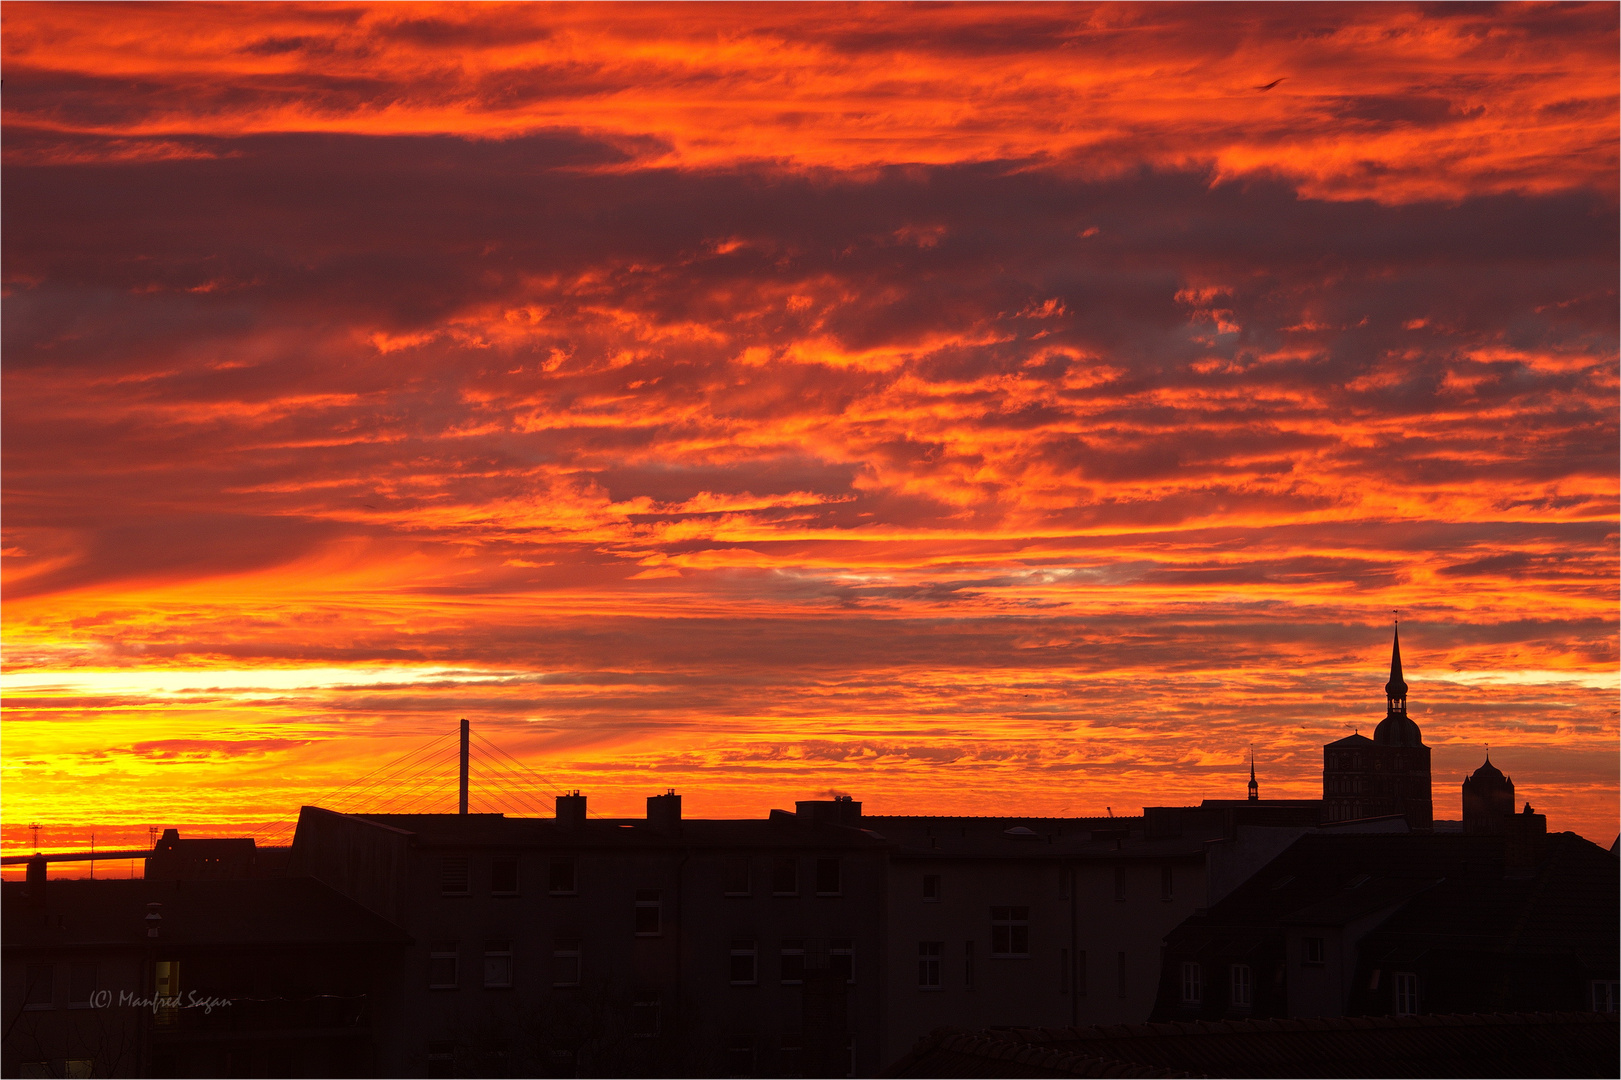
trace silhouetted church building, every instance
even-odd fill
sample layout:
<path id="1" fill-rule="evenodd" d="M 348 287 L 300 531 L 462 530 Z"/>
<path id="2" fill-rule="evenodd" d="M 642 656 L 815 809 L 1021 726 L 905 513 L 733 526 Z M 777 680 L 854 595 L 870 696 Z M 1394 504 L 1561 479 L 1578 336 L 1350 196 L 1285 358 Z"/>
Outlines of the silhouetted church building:
<path id="1" fill-rule="evenodd" d="M 1327 823 L 1396 815 L 1403 816 L 1412 831 L 1429 831 L 1433 824 L 1430 749 L 1423 744 L 1419 727 L 1407 714 L 1407 685 L 1403 679 L 1398 632 L 1394 638 L 1389 680 L 1386 685 L 1387 713 L 1370 739 L 1357 733 L 1324 746 L 1323 811 Z"/>

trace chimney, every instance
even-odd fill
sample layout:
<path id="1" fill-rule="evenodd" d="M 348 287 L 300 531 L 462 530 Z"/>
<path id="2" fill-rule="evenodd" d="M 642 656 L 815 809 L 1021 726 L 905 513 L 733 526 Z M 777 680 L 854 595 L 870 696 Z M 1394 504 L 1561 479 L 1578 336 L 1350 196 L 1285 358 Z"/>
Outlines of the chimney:
<path id="1" fill-rule="evenodd" d="M 658 832 L 670 835 L 678 835 L 680 831 L 681 813 L 681 797 L 672 789 L 668 789 L 665 794 L 647 797 L 647 819 L 650 826 Z"/>
<path id="2" fill-rule="evenodd" d="M 834 824 L 858 829 L 862 827 L 862 803 L 847 795 L 836 795 L 832 801 L 796 801 L 796 814 L 800 819 L 819 823 Z"/>
<path id="3" fill-rule="evenodd" d="M 556 797 L 556 819 L 559 825 L 570 828 L 581 828 L 586 820 L 587 799 L 577 790 Z"/>
<path id="4" fill-rule="evenodd" d="M 1505 868 L 1511 870 L 1527 870 L 1536 868 L 1541 864 L 1545 837 L 1547 832 L 1546 815 L 1535 813 L 1527 801 L 1521 814 L 1508 814 L 1504 819 L 1505 855 Z"/>
<path id="5" fill-rule="evenodd" d="M 44 906 L 48 862 L 41 854 L 37 853 L 26 863 L 25 895 L 34 906 Z"/>

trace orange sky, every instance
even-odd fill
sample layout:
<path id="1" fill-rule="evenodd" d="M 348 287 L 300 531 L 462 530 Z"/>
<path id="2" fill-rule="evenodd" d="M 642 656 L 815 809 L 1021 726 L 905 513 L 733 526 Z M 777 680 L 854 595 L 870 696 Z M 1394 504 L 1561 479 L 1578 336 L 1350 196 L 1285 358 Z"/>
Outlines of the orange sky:
<path id="1" fill-rule="evenodd" d="M 1323 743 L 1380 718 L 1391 609 L 1401 609 L 1413 713 L 1434 751 L 1437 817 L 1457 817 L 1457 783 L 1490 752 L 1554 827 L 1608 843 L 1617 831 L 1617 6 L 1331 6 L 5 5 L 5 849 L 18 850 L 36 820 L 54 848 L 145 840 L 147 825 L 256 833 L 466 717 L 555 788 L 582 788 L 602 812 L 639 812 L 642 796 L 676 786 L 693 815 L 750 814 L 837 789 L 881 812 L 1091 813 L 1241 794 L 1253 743 L 1264 795 L 1317 795 Z"/>

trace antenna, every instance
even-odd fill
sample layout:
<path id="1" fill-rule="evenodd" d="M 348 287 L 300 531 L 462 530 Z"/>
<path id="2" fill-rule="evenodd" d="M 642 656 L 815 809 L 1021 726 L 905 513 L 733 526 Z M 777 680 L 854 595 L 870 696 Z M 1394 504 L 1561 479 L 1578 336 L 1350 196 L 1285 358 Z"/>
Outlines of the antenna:
<path id="1" fill-rule="evenodd" d="M 31 823 L 26 827 L 32 830 L 33 838 L 33 848 L 37 854 L 40 844 L 40 833 L 42 826 L 37 823 Z"/>

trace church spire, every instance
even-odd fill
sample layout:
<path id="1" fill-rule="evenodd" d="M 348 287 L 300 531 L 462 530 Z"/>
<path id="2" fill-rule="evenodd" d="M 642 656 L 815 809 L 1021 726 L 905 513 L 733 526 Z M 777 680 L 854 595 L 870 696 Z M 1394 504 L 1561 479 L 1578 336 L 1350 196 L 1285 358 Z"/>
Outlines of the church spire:
<path id="1" fill-rule="evenodd" d="M 1250 777 L 1248 785 L 1248 799 L 1251 801 L 1258 801 L 1258 786 L 1255 774 L 1253 748 L 1253 744 L 1250 748 Z"/>
<path id="2" fill-rule="evenodd" d="M 1399 623 L 1394 634 L 1389 680 L 1385 688 L 1387 696 L 1387 713 L 1406 715 L 1406 699 L 1408 688 L 1403 678 L 1399 639 Z"/>

